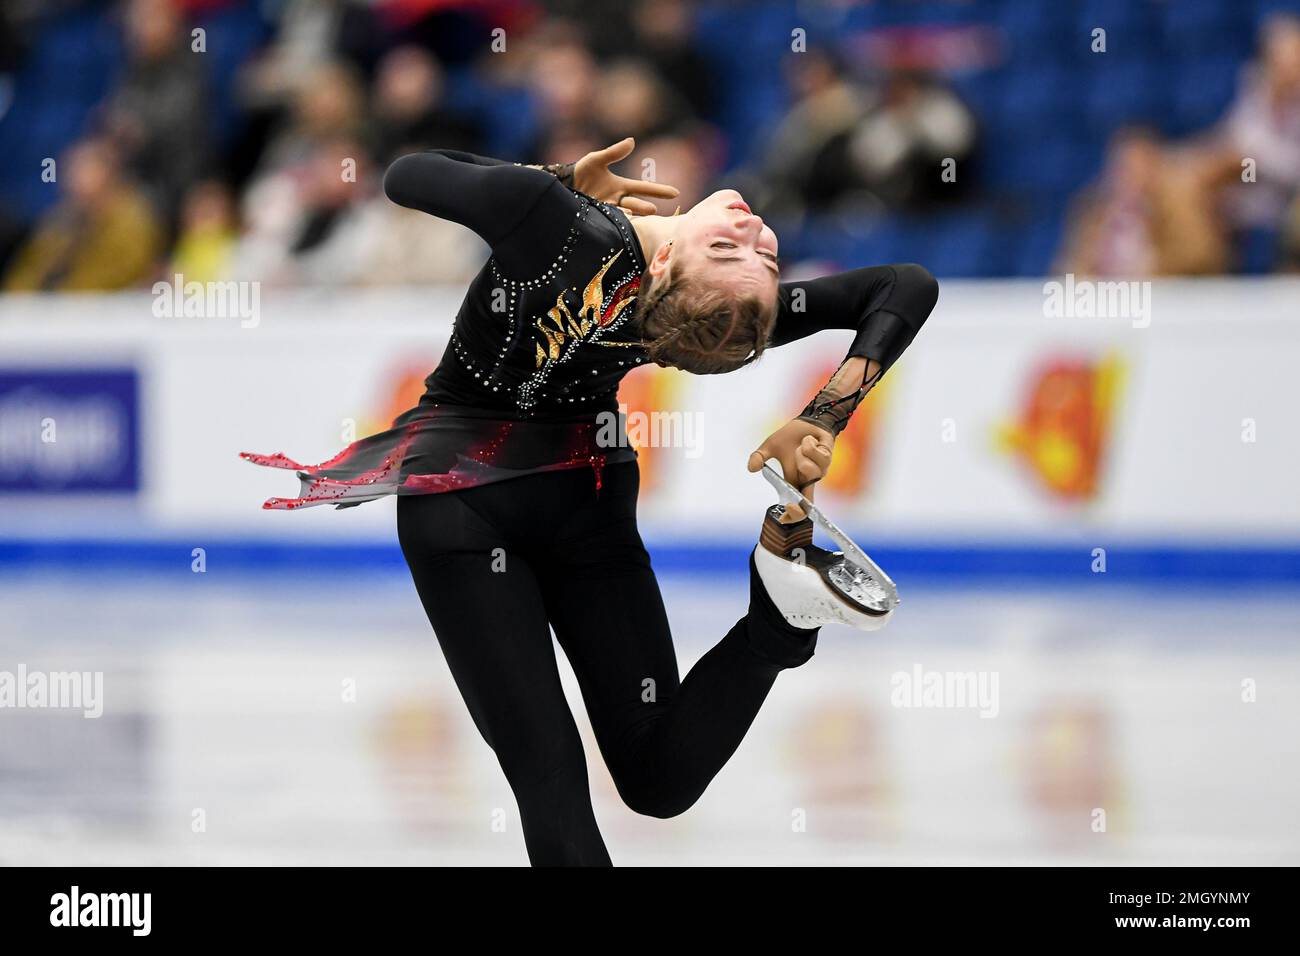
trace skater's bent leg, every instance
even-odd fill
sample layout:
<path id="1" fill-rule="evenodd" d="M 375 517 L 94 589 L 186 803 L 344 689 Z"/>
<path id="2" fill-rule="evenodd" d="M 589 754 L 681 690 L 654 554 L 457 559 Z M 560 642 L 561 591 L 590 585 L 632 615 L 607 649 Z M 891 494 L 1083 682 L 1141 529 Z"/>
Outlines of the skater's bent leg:
<path id="1" fill-rule="evenodd" d="M 626 803 L 639 812 L 666 818 L 690 807 L 738 747 L 781 670 L 804 663 L 813 655 L 817 631 L 791 627 L 771 602 L 751 564 L 750 609 L 680 682 L 670 631 L 659 588 L 635 524 L 635 481 L 610 479 L 595 507 L 569 514 L 570 537 L 538 571 L 551 622 L 576 673 L 603 756 Z"/>
<path id="2" fill-rule="evenodd" d="M 694 804 L 741 743 L 781 670 L 806 662 L 813 654 L 817 632 L 792 629 L 774 609 L 763 606 L 768 600 L 755 574 L 752 578 L 750 611 L 692 667 L 666 709 L 631 735 L 622 758 L 625 779 L 648 805 L 640 809 L 655 816 L 674 816 Z"/>
<path id="3" fill-rule="evenodd" d="M 529 857 L 533 865 L 609 865 L 610 861 L 592 810 L 585 758 L 577 729 L 562 691 L 546 617 L 535 574 L 526 560 L 508 551 L 492 525 L 451 494 L 398 499 L 399 538 L 420 597 L 456 683 L 480 732 L 495 752 L 517 800 Z"/>

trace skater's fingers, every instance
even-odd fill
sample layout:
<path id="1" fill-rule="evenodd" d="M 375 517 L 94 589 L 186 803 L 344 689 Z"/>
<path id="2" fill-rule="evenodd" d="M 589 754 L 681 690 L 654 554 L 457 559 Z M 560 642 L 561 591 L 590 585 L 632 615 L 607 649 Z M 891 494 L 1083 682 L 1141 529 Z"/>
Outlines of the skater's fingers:
<path id="1" fill-rule="evenodd" d="M 806 516 L 806 512 L 802 505 L 797 503 L 793 503 L 786 506 L 785 514 L 781 520 L 784 523 L 791 523 L 803 520 Z M 810 485 L 799 490 L 810 503 L 813 499 L 813 486 Z"/>
<path id="2" fill-rule="evenodd" d="M 792 455 L 783 452 L 768 438 L 749 457 L 747 465 L 749 472 L 759 472 L 767 461 L 774 459 L 781 464 L 782 475 L 793 484 L 791 477 L 793 470 Z"/>
<path id="3" fill-rule="evenodd" d="M 810 436 L 801 445 L 796 454 L 796 469 L 799 480 L 795 483 L 801 486 L 810 485 L 824 477 L 829 468 L 831 459 L 830 450 L 817 444 Z"/>
<path id="4" fill-rule="evenodd" d="M 807 483 L 807 479 L 802 476 L 801 462 L 798 450 L 794 449 L 778 456 L 781 463 L 783 476 L 787 482 L 797 488 Z"/>
<path id="5" fill-rule="evenodd" d="M 829 446 L 813 440 L 806 444 L 802 450 L 809 460 L 817 465 L 821 473 L 818 477 L 824 477 L 829 470 L 832 460 L 832 450 Z"/>
<path id="6" fill-rule="evenodd" d="M 795 468 L 797 479 L 793 482 L 798 488 L 807 485 L 819 479 L 822 475 L 822 470 L 818 464 L 802 453 L 796 456 Z"/>
<path id="7" fill-rule="evenodd" d="M 635 141 L 631 136 L 626 138 L 601 150 L 597 151 L 601 164 L 607 166 L 616 163 L 629 156 L 635 147 Z"/>
<path id="8" fill-rule="evenodd" d="M 638 215 L 655 215 L 658 211 L 657 207 L 651 202 L 628 195 L 623 197 L 618 204 L 621 208 Z"/>
<path id="9" fill-rule="evenodd" d="M 666 183 L 661 183 L 638 179 L 622 178 L 622 185 L 629 194 L 660 198 L 676 198 L 679 194 L 678 188 Z"/>

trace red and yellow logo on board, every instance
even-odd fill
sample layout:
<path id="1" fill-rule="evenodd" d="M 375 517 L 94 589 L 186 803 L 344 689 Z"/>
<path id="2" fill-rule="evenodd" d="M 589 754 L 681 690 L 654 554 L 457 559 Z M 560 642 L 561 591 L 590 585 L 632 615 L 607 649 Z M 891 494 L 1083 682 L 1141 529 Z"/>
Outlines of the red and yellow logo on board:
<path id="1" fill-rule="evenodd" d="M 428 371 L 425 365 L 417 365 L 411 364 L 385 379 L 386 389 L 383 396 L 384 402 L 375 420 L 379 431 L 388 428 L 393 420 L 418 404 L 426 389 L 426 379 Z"/>
<path id="2" fill-rule="evenodd" d="M 1000 448 L 1019 457 L 1043 486 L 1054 495 L 1065 500 L 1084 501 L 1095 498 L 1109 440 L 1112 418 L 1125 371 L 1118 357 L 1110 355 L 1098 360 L 1066 358 L 1052 359 L 1039 368 L 1030 381 L 1017 421 L 1002 424 L 996 432 Z"/>

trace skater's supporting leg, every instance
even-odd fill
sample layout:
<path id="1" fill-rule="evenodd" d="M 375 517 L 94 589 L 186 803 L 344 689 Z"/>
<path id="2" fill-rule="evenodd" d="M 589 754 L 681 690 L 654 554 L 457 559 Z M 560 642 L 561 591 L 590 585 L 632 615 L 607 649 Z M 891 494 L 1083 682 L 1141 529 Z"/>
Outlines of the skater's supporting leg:
<path id="1" fill-rule="evenodd" d="M 751 565 L 750 611 L 693 668 L 680 684 L 670 632 L 659 589 L 635 524 L 637 470 L 632 464 L 611 469 L 601 493 L 572 501 L 547 561 L 536 563 L 549 618 L 577 675 L 598 742 L 621 795 L 633 810 L 655 816 L 673 816 L 691 806 L 738 747 L 781 670 L 804 663 L 813 653 L 817 631 L 791 627 L 769 599 Z"/>
<path id="2" fill-rule="evenodd" d="M 592 811 L 586 765 L 580 738 L 560 684 L 550 633 L 534 571 L 520 555 L 493 551 L 507 544 L 494 528 L 455 494 L 400 498 L 398 504 L 399 537 L 417 589 L 456 682 L 483 737 L 494 750 L 517 800 L 530 861 L 535 865 L 608 865 L 610 861 Z"/>

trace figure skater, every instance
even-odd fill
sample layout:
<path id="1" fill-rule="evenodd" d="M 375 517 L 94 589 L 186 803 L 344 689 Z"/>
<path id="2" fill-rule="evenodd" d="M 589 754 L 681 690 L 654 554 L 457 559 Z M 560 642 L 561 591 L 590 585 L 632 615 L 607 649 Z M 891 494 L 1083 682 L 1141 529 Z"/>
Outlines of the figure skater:
<path id="1" fill-rule="evenodd" d="M 359 440 L 320 466 L 304 466 L 282 455 L 243 455 L 253 463 L 296 470 L 302 483 L 298 498 L 270 498 L 264 508 L 291 509 L 329 503 L 342 507 L 397 494 L 397 534 L 418 594 L 475 724 L 496 755 L 517 800 L 527 852 L 533 865 L 609 865 L 611 861 L 593 814 L 583 747 L 562 689 L 551 638 L 552 630 L 575 671 L 599 747 L 623 801 L 635 812 L 667 819 L 691 807 L 737 748 L 780 672 L 811 659 L 821 624 L 836 621 L 871 629 L 889 617 L 843 600 L 801 558 L 812 529 L 799 503 L 769 513 L 750 563 L 748 613 L 680 680 L 664 604 L 635 520 L 639 478 L 634 449 L 602 439 L 597 416 L 616 413 L 618 383 L 629 370 L 650 362 L 699 374 L 734 372 L 775 347 L 827 328 L 855 333 L 844 364 L 802 412 L 763 441 L 746 464 L 754 472 L 772 458 L 807 499 L 830 465 L 834 441 L 863 397 L 909 345 L 937 302 L 936 280 L 917 264 L 865 267 L 805 282 L 780 283 L 777 238 L 734 189 L 715 192 L 688 211 L 661 217 L 650 200 L 675 197 L 671 186 L 621 177 L 609 168 L 634 149 L 630 139 L 563 166 L 530 167 L 445 149 L 402 156 L 387 171 L 383 185 L 391 201 L 465 225 L 488 242 L 493 254 L 470 286 L 455 320 L 450 342 L 418 405 L 398 417 L 387 431 Z"/>

